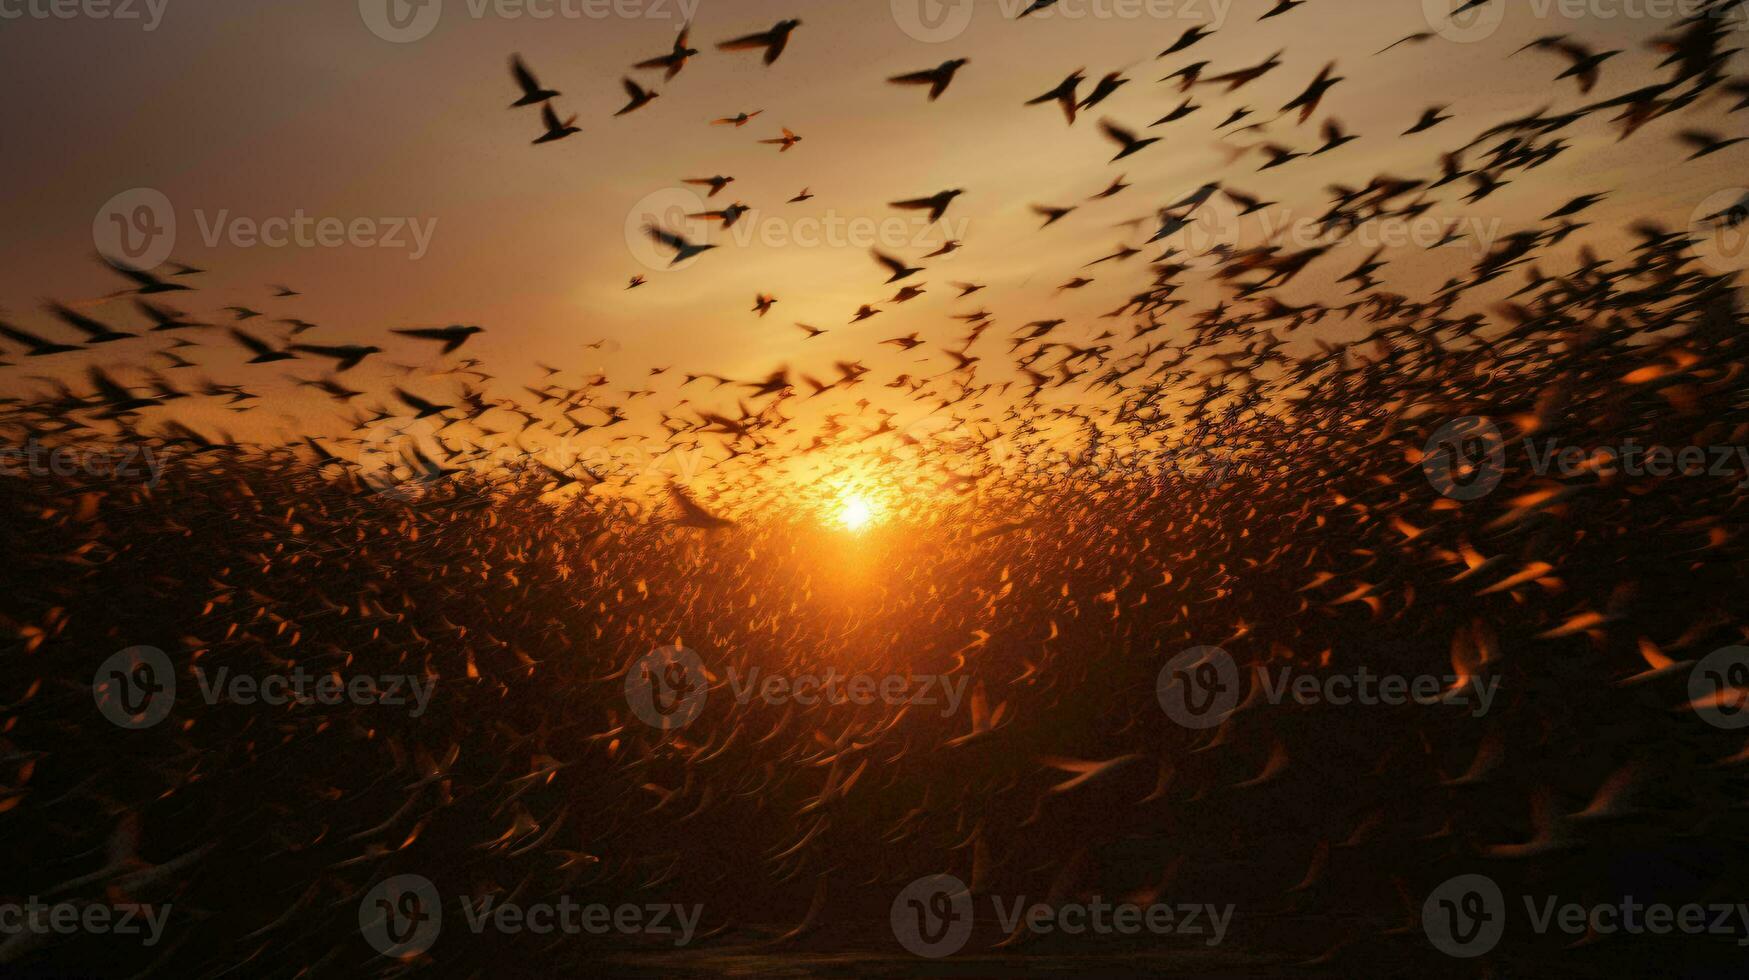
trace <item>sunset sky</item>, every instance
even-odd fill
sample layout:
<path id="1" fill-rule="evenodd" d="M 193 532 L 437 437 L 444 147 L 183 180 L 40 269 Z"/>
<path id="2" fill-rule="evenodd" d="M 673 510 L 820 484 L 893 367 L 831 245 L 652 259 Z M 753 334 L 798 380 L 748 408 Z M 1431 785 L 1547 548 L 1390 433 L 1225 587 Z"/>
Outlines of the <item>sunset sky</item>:
<path id="1" fill-rule="evenodd" d="M 93 224 L 108 200 L 135 187 L 162 191 L 177 215 L 174 259 L 211 270 L 172 304 L 221 325 L 232 302 L 269 314 L 244 326 L 272 338 L 271 316 L 321 323 L 311 342 L 382 343 L 388 360 L 415 362 L 435 352 L 387 336 L 390 327 L 470 322 L 488 329 L 465 349 L 516 387 L 538 378 L 533 362 L 613 374 L 615 391 L 655 386 L 668 405 L 680 370 L 762 378 L 782 362 L 818 374 L 842 357 L 933 375 L 952 365 L 933 345 L 905 354 L 874 342 L 914 331 L 946 342 L 964 331 L 949 315 L 986 307 L 997 315 L 989 346 L 1027 320 L 1065 317 L 1072 342 L 1123 324 L 1096 318 L 1145 286 L 1157 244 L 1126 264 L 1083 265 L 1152 234 L 1154 212 L 1210 180 L 1277 202 L 1299 219 L 1324 213 L 1329 183 L 1362 184 L 1376 173 L 1435 176 L 1439 153 L 1540 104 L 1569 108 L 1642 86 L 1659 57 L 1643 47 L 1661 24 L 1622 17 L 1571 19 L 1521 3 L 1486 40 L 1378 48 L 1430 26 L 1420 3 L 1318 1 L 1259 24 L 1269 1 L 1074 4 L 1018 21 L 1013 0 L 975 3 L 958 34 L 952 3 L 938 43 L 909 2 L 702 1 L 691 40 L 702 51 L 671 84 L 632 63 L 665 53 L 682 21 L 677 0 L 620 5 L 645 16 L 533 16 L 527 10 L 602 10 L 577 4 L 486 9 L 448 0 L 428 37 L 395 44 L 366 27 L 372 4 L 169 0 L 159 23 L 25 18 L 0 21 L 0 78 L 15 95 L 0 110 L 10 152 L 0 235 L 0 308 L 18 325 L 62 335 L 38 310 L 46 297 L 88 303 L 126 284 L 93 262 Z M 1578 193 L 1611 191 L 1568 247 L 1646 215 L 1684 228 L 1700 203 L 1743 182 L 1731 152 L 1685 167 L 1674 133 L 1704 117 L 1691 112 L 1617 147 L 1614 131 L 1591 119 L 1563 133 L 1578 149 L 1476 206 L 1452 206 L 1465 188 L 1442 188 L 1433 214 L 1503 233 L 1525 228 Z M 241 247 L 202 240 L 221 215 L 258 221 L 301 212 L 314 219 L 409 219 L 432 232 L 426 255 L 404 248 Z M 681 177 L 736 176 L 712 207 L 742 200 L 756 208 L 733 232 L 692 230 L 726 246 L 673 273 L 635 230 L 648 211 L 694 200 Z M 945 234 L 916 220 L 886 250 L 916 260 L 952 235 L 966 246 L 912 279 L 928 293 L 900 307 L 857 232 L 903 216 L 886 202 L 964 187 Z M 1156 80 L 1193 61 L 1211 60 L 1207 75 L 1255 64 L 1284 48 L 1283 68 L 1233 95 L 1199 85 L 1197 115 L 1147 131 L 1165 141 L 1114 166 L 1100 117 L 1141 130 L 1184 98 Z M 1266 122 L 1330 60 L 1344 77 L 1311 121 L 1218 140 L 1211 130 L 1242 104 Z M 519 52 L 584 130 L 578 137 L 537 147 L 538 109 L 507 109 L 517 94 L 505 64 Z M 1023 106 L 1080 66 L 1091 80 L 1121 70 L 1132 82 L 1070 129 L 1054 106 Z M 1510 51 L 1536 36 L 1564 33 L 1595 48 L 1623 48 L 1590 98 L 1581 96 L 1558 55 Z M 1273 142 L 1310 150 L 1329 115 L 1363 138 L 1338 152 L 1259 175 L 1256 152 L 1230 164 L 1226 147 Z M 216 376 L 266 392 L 290 389 L 280 365 L 241 368 L 242 352 L 221 333 L 207 332 L 191 357 Z M 1475 248 L 1392 250 L 1386 282 L 1436 284 L 1473 264 Z M 805 22 L 776 66 L 714 44 L 793 16 Z M 956 57 L 972 59 L 939 102 L 883 79 Z M 147 348 L 136 343 L 56 359 L 55 369 L 138 365 Z M 617 120 L 625 74 L 663 93 L 653 105 Z M 1398 139 L 1425 107 L 1450 102 L 1456 118 L 1429 133 Z M 1154 56 L 1195 23 L 1219 25 L 1215 37 L 1163 61 Z M 1081 208 L 1044 231 L 1030 203 Z M 94 310 L 126 330 L 140 319 L 122 300 Z M 1367 254 L 1350 243 L 1322 268 L 1339 276 Z M 787 154 L 761 143 L 783 126 L 805 138 Z M 989 290 L 957 303 L 949 279 L 989 283 Z M 746 128 L 706 125 L 714 117 L 764 109 Z M 1133 187 L 1111 200 L 1087 201 L 1123 173 Z M 1263 218 L 1250 217 L 1237 244 L 1263 244 Z M 886 312 L 854 328 L 846 323 L 863 302 Z M 759 292 L 779 298 L 765 319 L 750 312 Z M 1061 295 L 1056 287 L 1082 273 L 1096 283 Z M 843 245 L 795 243 L 828 232 L 846 236 Z M 1703 116 L 1728 134 L 1727 104 Z M 832 331 L 805 343 L 796 320 Z M 269 284 L 284 283 L 305 295 L 274 300 Z M 286 362 L 306 378 L 328 362 Z M 648 380 L 644 368 L 669 365 L 675 373 Z M 814 200 L 785 204 L 806 185 Z"/>

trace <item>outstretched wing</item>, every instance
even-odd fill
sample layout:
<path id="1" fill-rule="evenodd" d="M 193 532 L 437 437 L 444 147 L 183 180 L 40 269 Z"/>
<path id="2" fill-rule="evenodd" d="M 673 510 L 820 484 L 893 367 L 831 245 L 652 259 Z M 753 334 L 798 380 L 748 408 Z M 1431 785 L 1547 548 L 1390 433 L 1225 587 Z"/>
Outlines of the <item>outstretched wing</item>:
<path id="1" fill-rule="evenodd" d="M 765 47 L 771 42 L 768 33 L 761 32 L 719 43 L 717 47 L 721 50 L 747 50 Z"/>
<path id="2" fill-rule="evenodd" d="M 511 66 L 514 78 L 519 86 L 526 95 L 532 95 L 540 91 L 540 85 L 520 56 L 513 56 Z"/>

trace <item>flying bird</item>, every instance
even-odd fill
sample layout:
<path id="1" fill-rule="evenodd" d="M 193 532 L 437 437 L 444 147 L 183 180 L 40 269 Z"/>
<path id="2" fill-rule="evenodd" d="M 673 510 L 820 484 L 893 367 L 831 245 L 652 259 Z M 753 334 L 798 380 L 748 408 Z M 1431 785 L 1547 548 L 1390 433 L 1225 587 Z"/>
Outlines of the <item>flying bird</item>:
<path id="1" fill-rule="evenodd" d="M 883 253 L 877 249 L 871 252 L 876 261 L 891 272 L 892 276 L 887 280 L 887 284 L 891 284 L 907 278 L 924 270 L 920 267 L 907 267 L 899 260 Z"/>
<path id="2" fill-rule="evenodd" d="M 1450 114 L 1444 114 L 1444 110 L 1450 107 L 1441 105 L 1427 108 L 1415 124 L 1400 135 L 1406 136 L 1415 135 L 1427 131 L 1452 118 Z"/>
<path id="3" fill-rule="evenodd" d="M 1345 79 L 1333 75 L 1336 65 L 1333 60 L 1323 68 L 1306 90 L 1281 108 L 1281 113 L 1287 113 L 1296 109 L 1300 109 L 1299 124 L 1305 123 L 1317 110 L 1325 94 L 1333 87 Z"/>
<path id="4" fill-rule="evenodd" d="M 1202 40 L 1217 32 L 1212 30 L 1206 30 L 1203 25 L 1197 25 L 1186 30 L 1174 44 L 1161 52 L 1156 59 L 1164 58 L 1187 49 Z"/>
<path id="5" fill-rule="evenodd" d="M 787 128 L 781 128 L 782 135 L 778 138 L 766 139 L 758 142 L 768 145 L 778 145 L 781 152 L 785 152 L 804 139 Z"/>
<path id="6" fill-rule="evenodd" d="M 261 340 L 236 327 L 232 327 L 227 330 L 235 340 L 253 355 L 248 363 L 257 364 L 291 359 L 295 359 L 296 355 L 288 351 L 276 350 Z"/>
<path id="7" fill-rule="evenodd" d="M 889 83 L 901 85 L 929 85 L 929 101 L 936 101 L 947 89 L 960 69 L 970 62 L 967 58 L 957 58 L 945 62 L 932 69 L 893 76 L 888 79 Z"/>
<path id="8" fill-rule="evenodd" d="M 547 131 L 532 142 L 536 145 L 548 143 L 563 139 L 581 132 L 574 124 L 578 116 L 574 114 L 561 122 L 549 101 L 542 104 L 542 119 Z"/>
<path id="9" fill-rule="evenodd" d="M 756 110 L 752 112 L 741 112 L 733 116 L 719 118 L 712 121 L 711 125 L 731 125 L 739 128 L 744 126 L 752 119 L 762 114 L 763 110 Z"/>
<path id="10" fill-rule="evenodd" d="M 932 222 L 940 221 L 956 197 L 964 193 L 963 189 L 943 190 L 929 197 L 903 200 L 891 202 L 889 206 L 901 210 L 926 210 L 930 212 L 928 221 Z"/>
<path id="11" fill-rule="evenodd" d="M 685 66 L 690 58 L 699 54 L 698 50 L 690 48 L 688 44 L 691 27 L 689 23 L 681 29 L 669 53 L 637 63 L 634 67 L 638 69 L 665 69 L 665 80 L 673 80 Z"/>
<path id="12" fill-rule="evenodd" d="M 1161 138 L 1156 137 L 1146 138 L 1139 138 L 1132 132 L 1106 120 L 1102 120 L 1100 129 L 1109 139 L 1120 145 L 1121 149 L 1109 162 L 1114 163 L 1138 152 L 1153 144 L 1160 142 Z"/>
<path id="13" fill-rule="evenodd" d="M 720 43 L 716 46 L 721 50 L 730 51 L 764 49 L 763 61 L 768 66 L 774 64 L 784 51 L 794 30 L 801 25 L 801 20 L 787 19 L 779 22 L 768 31 L 751 34 Z"/>
<path id="14" fill-rule="evenodd" d="M 1049 91 L 1037 97 L 1027 101 L 1025 105 L 1037 105 L 1055 101 L 1062 110 L 1068 122 L 1071 126 L 1075 121 L 1078 104 L 1078 87 L 1084 79 L 1084 69 L 1078 69 Z"/>
<path id="15" fill-rule="evenodd" d="M 652 239 L 676 252 L 670 262 L 672 266 L 696 257 L 704 252 L 718 247 L 712 244 L 695 244 L 680 235 L 666 231 L 654 225 L 647 225 L 645 229 Z"/>
<path id="16" fill-rule="evenodd" d="M 1077 105 L 1077 111 L 1088 109 L 1104 101 L 1119 90 L 1123 85 L 1128 84 L 1129 80 L 1123 77 L 1120 72 L 1111 72 L 1102 77 L 1090 94 Z"/>
<path id="17" fill-rule="evenodd" d="M 102 322 L 78 312 L 61 303 L 51 303 L 45 308 L 59 320 L 86 335 L 86 343 L 109 343 L 136 337 L 134 333 L 117 330 Z"/>
<path id="18" fill-rule="evenodd" d="M 616 117 L 625 115 L 643 107 L 659 97 L 659 93 L 645 89 L 630 77 L 624 77 L 621 82 L 629 98 L 627 104 L 615 113 Z"/>
<path id="19" fill-rule="evenodd" d="M 542 103 L 560 95 L 559 91 L 547 89 L 541 85 L 519 55 L 513 55 L 511 59 L 511 69 L 515 80 L 522 93 L 521 97 L 511 104 L 511 108 L 523 107 Z"/>
<path id="20" fill-rule="evenodd" d="M 1044 222 L 1041 228 L 1050 226 L 1077 209 L 1073 206 L 1069 207 L 1055 207 L 1038 205 L 1034 204 L 1030 206 L 1033 212 L 1045 218 Z"/>
<path id="21" fill-rule="evenodd" d="M 1738 144 L 1749 142 L 1749 137 L 1742 136 L 1733 138 L 1725 138 L 1712 131 L 1692 130 L 1685 130 L 1678 134 L 1678 140 L 1695 150 L 1687 159 L 1691 161 L 1716 153 Z"/>
<path id="22" fill-rule="evenodd" d="M 713 197 L 729 184 L 734 182 L 735 178 L 727 176 L 718 175 L 710 178 L 687 178 L 682 181 L 690 185 L 711 187 L 707 197 Z"/>
<path id="23" fill-rule="evenodd" d="M 443 327 L 429 328 L 405 328 L 392 330 L 397 334 L 442 343 L 441 353 L 446 354 L 454 352 L 476 334 L 483 332 L 483 327 L 457 324 Z"/>
<path id="24" fill-rule="evenodd" d="M 81 346 L 56 343 L 0 320 L 0 334 L 29 348 L 26 356 L 37 357 L 86 349 Z"/>

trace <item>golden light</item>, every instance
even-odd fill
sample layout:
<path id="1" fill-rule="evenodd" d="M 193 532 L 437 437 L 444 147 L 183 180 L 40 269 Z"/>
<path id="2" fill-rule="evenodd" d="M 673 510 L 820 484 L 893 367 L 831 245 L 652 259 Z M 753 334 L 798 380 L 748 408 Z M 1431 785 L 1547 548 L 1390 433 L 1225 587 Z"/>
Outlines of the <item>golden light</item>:
<path id="1" fill-rule="evenodd" d="M 868 502 L 860 496 L 850 496 L 843 499 L 840 506 L 839 519 L 846 529 L 853 531 L 859 531 L 866 527 L 873 519 L 873 512 Z"/>

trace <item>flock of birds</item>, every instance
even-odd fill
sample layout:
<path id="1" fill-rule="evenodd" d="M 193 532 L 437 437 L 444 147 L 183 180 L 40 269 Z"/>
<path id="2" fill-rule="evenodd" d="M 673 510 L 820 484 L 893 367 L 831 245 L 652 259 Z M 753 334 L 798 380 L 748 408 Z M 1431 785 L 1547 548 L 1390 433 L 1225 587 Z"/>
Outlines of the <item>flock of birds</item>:
<path id="1" fill-rule="evenodd" d="M 1001 328 L 988 307 L 954 313 L 951 340 L 919 329 L 879 344 L 943 359 L 929 374 L 842 359 L 822 378 L 784 366 L 750 379 L 663 367 L 630 382 L 559 366 L 507 381 L 467 354 L 478 325 L 415 327 L 364 344 L 241 305 L 219 311 L 249 363 L 333 368 L 296 379 L 344 409 L 345 434 L 247 443 L 175 418 L 182 405 L 259 412 L 253 376 L 179 383 L 216 327 L 161 298 L 193 291 L 202 269 L 121 270 L 139 326 L 75 303 L 48 307 L 66 338 L 0 323 L 26 358 L 65 358 L 175 336 L 137 385 L 90 364 L 83 384 L 10 372 L 0 420 L 17 443 L 150 446 L 171 460 L 159 482 L 0 478 L 14 573 L 0 622 L 12 638 L 0 677 L 0 819 L 15 893 L 71 902 L 171 902 L 166 943 L 143 950 L 119 937 L 15 935 L 0 942 L 0 962 L 103 973 L 120 957 L 141 974 L 498 974 L 588 965 L 612 976 L 816 969 L 915 974 L 886 925 L 892 896 L 922 874 L 956 873 L 977 896 L 1234 903 L 1229 971 L 1487 975 L 1497 962 L 1573 975 L 1740 963 L 1736 936 L 1674 942 L 1510 931 L 1496 959 L 1452 961 L 1428 946 L 1419 918 L 1428 890 L 1458 873 L 1488 873 L 1514 894 L 1732 902 L 1744 860 L 1745 735 L 1705 723 L 1689 671 L 1712 650 L 1749 641 L 1739 593 L 1749 566 L 1743 473 L 1540 472 L 1521 462 L 1529 447 L 1749 445 L 1749 348 L 1734 280 L 1696 259 L 1700 238 L 1749 223 L 1749 197 L 1682 231 L 1641 220 L 1619 248 L 1574 238 L 1606 190 L 1581 195 L 1504 236 L 1434 289 L 1393 286 L 1384 250 L 1342 261 L 1340 245 L 1371 223 L 1481 200 L 1565 155 L 1592 122 L 1630 138 L 1665 119 L 1749 107 L 1722 0 L 1649 39 L 1643 85 L 1599 96 L 1607 74 L 1636 56 L 1551 36 L 1525 48 L 1565 59 L 1577 105 L 1539 109 L 1452 141 L 1423 171 L 1332 188 L 1323 244 L 1227 244 L 1193 255 L 1182 237 L 1221 195 L 1251 214 L 1276 205 L 1220 181 L 1159 205 L 1152 237 L 1082 266 L 1142 267 L 1134 294 L 1087 331 L 1055 316 Z M 358 935 L 358 903 L 376 882 L 418 873 L 455 899 L 701 903 L 704 931 L 688 951 L 642 937 L 468 934 L 453 906 L 438 945 L 403 962 L 380 958 Z M 131 733 L 92 710 L 91 671 L 113 651 L 144 642 L 167 650 L 188 693 L 196 670 L 424 677 L 436 692 L 421 718 L 378 705 L 239 707 L 183 694 L 166 723 Z M 1209 732 L 1176 727 L 1155 697 L 1160 667 L 1189 646 L 1221 646 L 1243 666 L 1447 677 L 1442 703 L 1371 709 L 1246 700 Z M 946 677 L 965 686 L 965 709 L 736 700 L 731 677 L 836 673 Z M 1512 461 L 1494 493 L 1464 502 L 1439 495 L 1419 465 L 1432 434 L 1468 415 L 1494 420 Z M 625 679 L 652 647 L 696 650 L 710 672 L 707 710 L 683 730 L 651 729 L 627 708 Z M 982 921 L 968 952 L 994 973 L 1040 958 L 1119 956 L 1132 972 L 1183 972 L 1174 941 L 1004 935 Z M 1165 79 L 1185 97 L 1168 126 L 1286 66 L 1284 51 L 1252 66 L 1183 65 Z M 1332 63 L 1274 115 L 1233 104 L 1218 131 L 1310 125 L 1345 79 Z M 853 541 L 798 510 L 848 488 L 892 503 L 892 516 Z M 704 460 L 686 483 L 608 460 L 554 457 L 560 439 L 655 448 L 657 460 Z M 1026 105 L 1057 105 L 1071 126 L 1130 80 L 1076 72 Z M 1325 114 L 1318 143 L 1259 142 L 1266 172 L 1362 139 Z M 519 58 L 517 106 L 541 106 L 549 142 L 578 132 Z M 913 300 L 924 260 L 875 253 L 893 306 Z M 718 44 L 778 63 L 800 21 Z M 941 98 L 968 59 L 891 79 Z M 697 55 L 683 30 L 670 52 L 634 65 L 672 79 Z M 947 190 L 892 204 L 940 220 L 962 192 Z M 1485 681 L 1502 693 L 1485 718 L 1448 702 Z M 1674 122 L 1696 156 L 1743 142 Z M 1120 160 L 1156 142 L 1107 120 Z M 714 247 L 652 226 L 680 262 Z M 1263 17 L 1312 17 L 1317 2 L 1282 0 Z M 1178 59 L 1213 32 L 1193 27 L 1159 56 Z M 1409 131 L 1456 127 L 1439 105 Z M 381 386 L 346 380 L 367 363 L 389 372 Z M 957 282 L 952 302 L 967 307 L 988 283 Z M 628 79 L 626 114 L 658 96 Z M 693 178 L 716 197 L 731 177 Z M 1075 209 L 1037 208 L 1047 226 Z"/>

